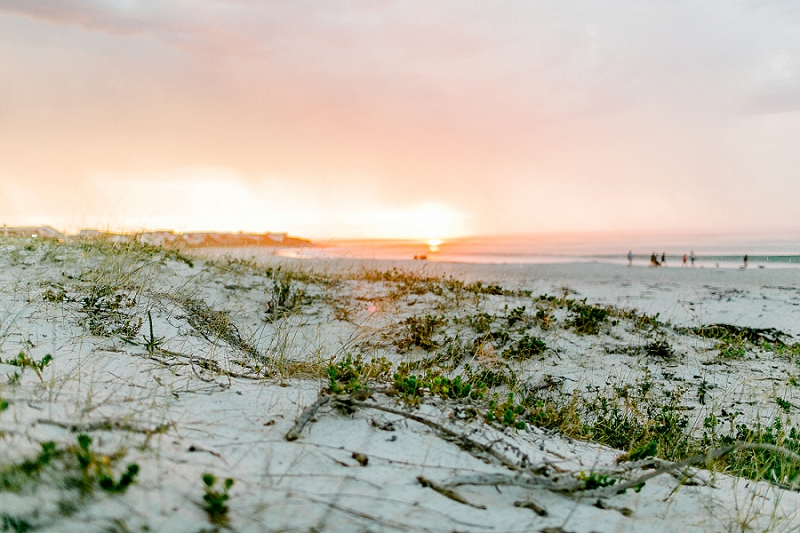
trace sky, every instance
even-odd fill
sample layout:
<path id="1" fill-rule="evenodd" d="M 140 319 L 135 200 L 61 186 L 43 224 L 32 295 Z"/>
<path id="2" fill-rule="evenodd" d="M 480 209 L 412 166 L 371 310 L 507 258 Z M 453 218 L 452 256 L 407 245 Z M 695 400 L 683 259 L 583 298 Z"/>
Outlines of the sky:
<path id="1" fill-rule="evenodd" d="M 78 228 L 281 231 L 312 238 L 443 238 L 472 235 L 578 232 L 800 232 L 796 203 L 800 195 L 800 6 L 794 1 L 659 1 L 287 0 L 0 0 L 0 224 L 49 224 L 72 232 Z"/>

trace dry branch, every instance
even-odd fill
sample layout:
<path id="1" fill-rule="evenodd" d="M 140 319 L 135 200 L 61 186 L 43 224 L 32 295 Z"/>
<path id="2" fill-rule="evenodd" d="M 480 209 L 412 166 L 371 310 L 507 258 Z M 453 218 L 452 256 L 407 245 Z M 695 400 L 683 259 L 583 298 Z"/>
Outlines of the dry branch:
<path id="1" fill-rule="evenodd" d="M 459 503 L 479 509 L 486 509 L 486 506 L 473 504 L 451 489 L 440 485 L 422 476 L 418 476 L 417 480 L 423 487 L 430 488 L 448 498 Z"/>
<path id="2" fill-rule="evenodd" d="M 326 396 L 320 398 L 313 404 L 304 410 L 297 419 L 294 425 L 289 432 L 285 435 L 286 440 L 291 441 L 297 440 L 300 436 L 301 432 L 314 416 L 320 408 L 326 405 L 336 398 L 332 396 Z"/>

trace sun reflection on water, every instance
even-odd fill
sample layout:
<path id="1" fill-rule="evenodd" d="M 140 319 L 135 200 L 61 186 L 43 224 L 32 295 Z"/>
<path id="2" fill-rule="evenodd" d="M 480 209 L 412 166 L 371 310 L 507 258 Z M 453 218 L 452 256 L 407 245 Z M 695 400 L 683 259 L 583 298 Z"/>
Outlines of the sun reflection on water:
<path id="1" fill-rule="evenodd" d="M 430 239 L 427 243 L 429 247 L 429 253 L 435 253 L 439 252 L 439 247 L 442 243 L 443 242 L 439 239 Z"/>

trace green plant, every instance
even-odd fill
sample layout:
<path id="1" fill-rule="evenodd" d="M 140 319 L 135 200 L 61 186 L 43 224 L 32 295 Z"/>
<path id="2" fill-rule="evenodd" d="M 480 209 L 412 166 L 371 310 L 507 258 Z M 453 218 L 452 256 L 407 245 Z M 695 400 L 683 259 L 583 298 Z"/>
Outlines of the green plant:
<path id="1" fill-rule="evenodd" d="M 62 287 L 58 286 L 54 288 L 49 288 L 44 292 L 42 296 L 44 301 L 55 303 L 61 303 L 65 301 L 67 297 L 66 290 Z"/>
<path id="2" fill-rule="evenodd" d="M 733 360 L 738 359 L 742 359 L 746 356 L 747 352 L 746 348 L 742 345 L 737 343 L 731 343 L 722 341 L 719 346 L 719 357 L 722 359 Z"/>
<path id="3" fill-rule="evenodd" d="M 534 317 L 535 322 L 539 324 L 542 329 L 548 329 L 552 324 L 554 320 L 550 312 L 543 309 L 538 309 Z"/>
<path id="4" fill-rule="evenodd" d="M 780 409 L 781 408 L 786 414 L 790 413 L 792 407 L 791 403 L 779 397 L 776 397 L 776 403 Z"/>
<path id="5" fill-rule="evenodd" d="M 368 388 L 368 382 L 377 380 L 386 381 L 391 374 L 391 363 L 384 358 L 364 361 L 360 354 L 354 358 L 348 353 L 345 358 L 337 362 L 331 359 L 327 370 L 329 391 L 336 394 L 349 393 Z"/>
<path id="6" fill-rule="evenodd" d="M 578 333 L 585 334 L 595 334 L 599 333 L 600 328 L 611 312 L 611 308 L 595 305 L 587 305 L 585 299 L 580 302 L 569 301 L 568 307 L 572 315 L 571 324 Z"/>
<path id="7" fill-rule="evenodd" d="M 626 458 L 631 461 L 636 461 L 648 458 L 656 455 L 658 451 L 658 443 L 655 439 L 650 441 L 629 451 Z"/>
<path id="8" fill-rule="evenodd" d="M 88 294 L 79 300 L 82 306 L 82 310 L 86 317 L 85 323 L 90 332 L 94 335 L 110 337 L 116 336 L 131 340 L 135 337 L 142 325 L 142 319 L 133 315 L 131 310 L 136 304 L 136 297 L 119 286 L 101 282 L 91 284 L 88 288 Z"/>
<path id="9" fill-rule="evenodd" d="M 525 414 L 526 410 L 524 405 L 515 403 L 513 393 L 509 393 L 507 399 L 502 402 L 498 402 L 496 394 L 488 403 L 488 410 L 485 416 L 486 420 L 490 422 L 498 421 L 505 426 L 509 426 L 518 429 L 526 429 L 526 422 L 518 419 Z"/>
<path id="10" fill-rule="evenodd" d="M 411 375 L 400 372 L 394 374 L 394 391 L 403 399 L 406 404 L 418 405 L 426 394 L 447 399 L 481 399 L 486 392 L 486 386 L 480 381 L 473 383 L 463 380 L 460 375 L 451 379 L 435 371 L 422 376 Z"/>
<path id="11" fill-rule="evenodd" d="M 446 323 L 446 319 L 441 316 L 427 315 L 423 317 L 413 316 L 407 318 L 402 322 L 403 328 L 401 337 L 398 342 L 398 347 L 402 349 L 407 349 L 412 346 L 417 346 L 428 351 L 435 349 L 440 345 L 433 338 Z"/>
<path id="12" fill-rule="evenodd" d="M 209 522 L 216 526 L 226 527 L 230 524 L 228 516 L 229 508 L 226 502 L 229 500 L 229 490 L 234 484 L 234 480 L 230 478 L 225 478 L 221 491 L 215 488 L 216 480 L 215 476 L 209 473 L 205 473 L 202 477 L 205 493 L 203 497 L 204 505 L 203 507 L 207 515 Z"/>
<path id="13" fill-rule="evenodd" d="M 508 314 L 506 318 L 509 327 L 514 327 L 516 323 L 521 323 L 524 327 L 526 324 L 526 319 L 525 312 L 526 308 L 525 306 L 521 306 L 512 309 Z"/>
<path id="14" fill-rule="evenodd" d="M 162 337 L 154 337 L 152 316 L 150 311 L 148 309 L 147 314 L 149 329 L 149 337 L 145 337 L 145 341 L 143 345 L 148 353 L 152 354 L 160 349 L 162 342 L 163 344 L 164 338 Z"/>
<path id="15" fill-rule="evenodd" d="M 648 356 L 663 359 L 671 359 L 676 355 L 668 342 L 664 339 L 659 339 L 650 343 L 645 347 L 645 351 Z"/>
<path id="16" fill-rule="evenodd" d="M 178 300 L 186 314 L 182 316 L 197 333 L 210 342 L 220 339 L 232 347 L 258 360 L 265 359 L 256 347 L 242 335 L 232 319 L 229 312 L 225 310 L 215 310 L 201 300 L 189 298 L 182 298 Z"/>
<path id="17" fill-rule="evenodd" d="M 0 531 L 6 532 L 25 533 L 34 529 L 34 525 L 24 519 L 7 514 L 0 514 Z"/>
<path id="18" fill-rule="evenodd" d="M 123 450 L 109 456 L 95 452 L 91 447 L 92 441 L 91 437 L 85 434 L 79 434 L 76 445 L 58 447 L 55 442 L 49 441 L 41 443 L 41 451 L 35 459 L 25 459 L 19 463 L 7 465 L 0 470 L 0 490 L 5 491 L 19 492 L 32 483 L 39 480 L 42 474 L 46 471 L 63 486 L 67 488 L 77 488 L 82 495 L 91 494 L 96 486 L 109 493 L 124 493 L 135 480 L 139 470 L 138 465 L 133 463 L 128 465 L 126 470 L 121 475 L 118 481 L 114 481 L 113 466 L 124 454 Z"/>
<path id="19" fill-rule="evenodd" d="M 524 335 L 515 343 L 503 352 L 504 356 L 512 359 L 523 360 L 529 359 L 534 356 L 543 353 L 547 347 L 544 341 L 536 337 L 528 335 Z"/>
<path id="20" fill-rule="evenodd" d="M 280 267 L 269 272 L 273 275 L 272 284 L 272 290 L 270 302 L 267 305 L 267 313 L 266 318 L 267 322 L 271 322 L 292 312 L 298 307 L 307 301 L 308 297 L 303 289 L 296 286 L 291 273 L 282 273 Z"/>
<path id="21" fill-rule="evenodd" d="M 590 490 L 612 486 L 617 483 L 618 480 L 607 475 L 604 475 L 593 472 L 586 474 L 585 472 L 581 472 L 577 478 L 585 482 L 584 490 Z"/>
<path id="22" fill-rule="evenodd" d="M 43 380 L 41 373 L 44 369 L 47 366 L 52 362 L 53 358 L 51 354 L 46 354 L 40 361 L 36 361 L 29 355 L 24 352 L 20 352 L 16 358 L 7 359 L 2 363 L 18 367 L 23 370 L 28 367 L 33 370 L 41 381 Z M 19 375 L 15 373 L 15 377 L 11 380 L 15 383 L 19 380 Z"/>
<path id="23" fill-rule="evenodd" d="M 484 334 L 490 331 L 496 317 L 487 313 L 479 313 L 472 316 L 468 317 L 468 323 L 477 334 Z"/>

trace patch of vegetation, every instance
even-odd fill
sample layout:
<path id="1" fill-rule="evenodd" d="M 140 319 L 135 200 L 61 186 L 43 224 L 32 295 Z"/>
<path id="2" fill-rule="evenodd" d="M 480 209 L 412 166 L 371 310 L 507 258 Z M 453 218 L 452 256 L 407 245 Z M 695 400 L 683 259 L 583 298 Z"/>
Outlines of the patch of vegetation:
<path id="1" fill-rule="evenodd" d="M 790 412 L 792 407 L 791 403 L 779 397 L 776 397 L 776 404 L 787 414 L 791 413 Z"/>
<path id="2" fill-rule="evenodd" d="M 6 532 L 25 533 L 34 529 L 34 525 L 24 519 L 7 514 L 0 514 L 0 531 Z"/>
<path id="3" fill-rule="evenodd" d="M 131 463 L 116 481 L 111 467 L 126 454 L 121 450 L 109 456 L 98 453 L 91 449 L 92 440 L 89 435 L 79 434 L 75 445 L 60 448 L 52 441 L 42 443 L 39 455 L 34 459 L 26 459 L 19 463 L 8 465 L 0 469 L 0 491 L 20 492 L 28 486 L 42 481 L 40 477 L 47 473 L 52 481 L 56 481 L 65 488 L 77 488 L 82 495 L 91 494 L 96 487 L 110 493 L 124 493 L 135 480 L 139 469 L 138 465 Z"/>
<path id="4" fill-rule="evenodd" d="M 190 326 L 208 341 L 212 343 L 218 339 L 224 341 L 230 346 L 258 360 L 264 360 L 264 357 L 254 345 L 242 336 L 237 327 L 233 322 L 228 311 L 224 310 L 220 311 L 211 308 L 204 301 L 188 298 L 184 298 L 179 302 L 187 313 L 181 317 L 186 319 Z"/>
<path id="5" fill-rule="evenodd" d="M 515 389 L 518 385 L 518 378 L 512 369 L 506 364 L 502 362 L 497 362 L 487 366 L 485 365 L 474 368 L 468 364 L 464 364 L 464 373 L 468 380 L 473 383 L 479 381 L 485 384 L 487 388 L 492 389 L 498 387 L 504 386 L 510 389 Z"/>
<path id="6" fill-rule="evenodd" d="M 593 472 L 588 473 L 582 472 L 577 478 L 585 482 L 584 490 L 590 490 L 612 486 L 619 481 L 615 478 Z"/>
<path id="7" fill-rule="evenodd" d="M 425 315 L 423 318 L 415 315 L 405 319 L 401 324 L 403 328 L 396 344 L 400 350 L 406 351 L 412 347 L 417 346 L 427 351 L 431 351 L 439 347 L 439 344 L 434 338 L 447 322 L 443 316 Z"/>
<path id="8" fill-rule="evenodd" d="M 628 452 L 627 456 L 627 460 L 632 461 L 637 461 L 655 456 L 658 451 L 658 443 L 656 440 L 652 440 L 647 443 L 633 449 Z"/>
<path id="9" fill-rule="evenodd" d="M 568 308 L 571 314 L 570 324 L 578 334 L 590 334 L 595 335 L 600 332 L 601 327 L 612 312 L 612 308 L 596 305 L 591 305 L 587 304 L 585 299 L 579 302 L 569 301 Z"/>
<path id="10" fill-rule="evenodd" d="M 568 437 L 600 443 L 617 449 L 628 450 L 619 460 L 628 462 L 655 456 L 670 461 L 677 461 L 714 449 L 738 443 L 771 444 L 800 454 L 800 431 L 793 427 L 789 427 L 779 418 L 775 418 L 771 425 L 735 423 L 739 413 L 730 413 L 725 416 L 727 424 L 712 413 L 707 416 L 700 432 L 693 428 L 683 406 L 683 400 L 686 391 L 680 388 L 662 396 L 656 395 L 654 385 L 648 376 L 634 384 L 618 387 L 588 389 L 586 393 L 576 391 L 566 398 L 551 388 L 543 391 L 524 394 L 515 402 L 495 403 L 494 419 L 509 425 L 521 420 L 536 426 L 554 430 Z M 785 456 L 770 450 L 757 449 L 739 451 L 715 460 L 705 468 L 744 478 L 766 481 L 784 487 L 796 489 L 800 484 L 800 465 Z M 793 406 L 779 397 L 775 402 L 785 412 Z"/>
<path id="11" fill-rule="evenodd" d="M 473 296 L 492 295 L 521 296 L 530 297 L 531 291 L 524 290 L 518 291 L 507 290 L 497 284 L 486 284 L 481 281 L 467 283 L 452 276 L 431 276 L 422 271 L 403 270 L 395 268 L 386 271 L 372 270 L 362 271 L 361 278 L 367 281 L 392 283 L 393 289 L 390 298 L 395 299 L 411 294 L 422 295 L 429 293 L 439 296 L 453 297 L 458 302 L 464 294 Z"/>
<path id="12" fill-rule="evenodd" d="M 669 360 L 675 358 L 675 352 L 669 343 L 664 339 L 657 339 L 645 346 L 645 352 L 648 356 L 660 359 Z"/>
<path id="13" fill-rule="evenodd" d="M 753 328 L 720 323 L 701 326 L 693 328 L 684 328 L 684 330 L 704 338 L 716 339 L 731 343 L 740 344 L 745 341 L 752 343 L 757 343 L 766 342 L 775 345 L 785 345 L 784 339 L 789 338 L 788 334 L 774 328 Z"/>
<path id="14" fill-rule="evenodd" d="M 136 298 L 128 291 L 116 286 L 105 284 L 91 284 L 87 295 L 79 299 L 82 306 L 82 311 L 85 315 L 85 323 L 90 332 L 94 335 L 109 337 L 121 337 L 127 339 L 133 339 L 142 326 L 142 319 L 133 315 L 132 310 L 136 304 Z"/>
<path id="15" fill-rule="evenodd" d="M 205 493 L 203 497 L 203 508 L 207 515 L 209 522 L 215 526 L 224 527 L 228 527 L 230 524 L 228 515 L 229 509 L 227 502 L 230 498 L 229 491 L 234 484 L 234 480 L 228 477 L 222 482 L 222 490 L 215 488 L 217 479 L 214 475 L 207 473 L 202 476 Z"/>
<path id="16" fill-rule="evenodd" d="M 364 361 L 361 355 L 354 357 L 348 354 L 345 358 L 335 363 L 332 358 L 327 370 L 328 380 L 328 391 L 335 394 L 345 393 L 350 394 L 360 390 L 368 390 L 370 382 L 385 382 L 389 380 L 392 374 L 392 364 L 384 358 Z"/>
<path id="17" fill-rule="evenodd" d="M 519 360 L 526 360 L 543 353 L 547 348 L 546 343 L 537 337 L 529 335 L 524 335 L 510 347 L 503 352 L 503 355 L 508 358 Z"/>
<path id="18" fill-rule="evenodd" d="M 67 294 L 65 288 L 62 286 L 55 286 L 47 288 L 42 295 L 43 300 L 48 302 L 55 303 L 60 303 L 64 302 L 67 298 Z"/>
<path id="19" fill-rule="evenodd" d="M 499 402 L 496 394 L 488 403 L 488 409 L 485 416 L 486 420 L 490 422 L 498 421 L 503 425 L 509 427 L 513 427 L 517 429 L 524 429 L 527 427 L 525 421 L 521 419 L 526 412 L 525 406 L 514 402 L 514 393 L 508 393 L 507 397 L 503 402 Z"/>
<path id="20" fill-rule="evenodd" d="M 467 319 L 470 326 L 477 334 L 484 334 L 490 332 L 496 317 L 487 313 L 479 313 L 471 316 Z"/>
<path id="21" fill-rule="evenodd" d="M 509 329 L 518 325 L 522 326 L 522 328 L 526 329 L 530 327 L 530 321 L 529 317 L 525 314 L 526 308 L 525 306 L 519 306 L 521 307 L 516 307 L 510 310 L 505 318 L 506 318 Z"/>
<path id="22" fill-rule="evenodd" d="M 534 322 L 539 325 L 543 329 L 548 329 L 555 321 L 555 319 L 549 311 L 542 309 L 538 309 L 534 317 Z"/>
<path id="23" fill-rule="evenodd" d="M 740 343 L 723 342 L 719 343 L 719 359 L 726 360 L 735 360 L 744 359 L 747 353 L 746 347 Z"/>
<path id="24" fill-rule="evenodd" d="M 308 303 L 309 299 L 305 291 L 295 280 L 292 272 L 282 272 L 280 266 L 273 270 L 269 269 L 272 276 L 272 289 L 271 298 L 267 305 L 266 322 L 272 322 L 279 318 L 282 318 L 296 311 L 299 307 Z"/>
<path id="25" fill-rule="evenodd" d="M 461 375 L 450 378 L 438 372 L 434 371 L 421 376 L 399 372 L 394 374 L 394 380 L 393 389 L 407 405 L 419 405 L 425 396 L 437 396 L 442 398 L 455 400 L 464 399 L 470 399 L 477 400 L 483 398 L 487 390 L 485 384 L 479 380 L 464 380 Z"/>
<path id="26" fill-rule="evenodd" d="M 46 354 L 40 361 L 36 361 L 29 355 L 24 352 L 20 352 L 15 358 L 6 359 L 3 363 L 9 365 L 19 367 L 23 372 L 25 368 L 29 368 L 35 372 L 40 380 L 43 381 L 41 373 L 52 361 L 53 359 L 51 354 Z M 17 380 L 20 378 L 17 375 Z"/>
<path id="27" fill-rule="evenodd" d="M 464 286 L 465 290 L 474 294 L 497 295 L 501 296 L 504 295 L 514 295 L 514 291 L 508 291 L 504 289 L 499 285 L 491 284 L 484 285 L 482 281 L 477 281 Z"/>
<path id="28" fill-rule="evenodd" d="M 76 444 L 61 447 L 51 441 L 41 443 L 41 450 L 35 458 L 0 466 L 0 491 L 8 491 L 24 495 L 37 491 L 44 486 L 59 489 L 61 496 L 59 503 L 60 513 L 70 514 L 77 511 L 94 492 L 97 488 L 108 494 L 122 494 L 134 483 L 139 471 L 139 465 L 130 463 L 117 479 L 114 474 L 114 466 L 125 454 L 125 450 L 120 450 L 113 454 L 107 455 L 92 450 L 92 438 L 85 434 L 78 434 Z M 50 519 L 36 511 L 32 516 L 2 515 L 4 531 L 25 531 L 38 527 L 38 523 Z"/>

